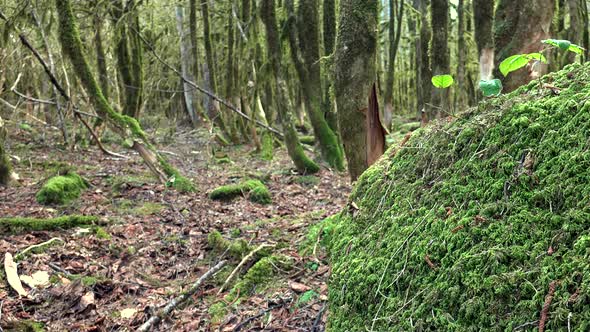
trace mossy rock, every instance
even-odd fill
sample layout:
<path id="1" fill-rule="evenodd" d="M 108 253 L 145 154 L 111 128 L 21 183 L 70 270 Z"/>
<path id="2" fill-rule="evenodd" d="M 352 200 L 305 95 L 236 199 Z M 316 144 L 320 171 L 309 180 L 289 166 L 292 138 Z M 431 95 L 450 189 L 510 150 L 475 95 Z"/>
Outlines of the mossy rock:
<path id="1" fill-rule="evenodd" d="M 237 184 L 222 186 L 215 189 L 209 194 L 209 198 L 215 200 L 230 200 L 239 196 L 246 196 L 253 202 L 264 204 L 268 204 L 272 202 L 272 198 L 268 189 L 261 181 L 249 179 Z"/>
<path id="2" fill-rule="evenodd" d="M 361 176 L 351 195 L 349 206 L 340 214 L 329 245 L 332 273 L 329 285 L 329 331 L 511 331 L 520 326 L 530 330 L 537 327 L 525 324 L 538 321 L 551 283 L 557 282 L 545 326 L 547 331 L 590 331 L 590 102 L 590 64 L 570 65 L 563 70 L 534 81 L 510 94 L 487 100 L 451 122 L 437 122 L 415 132 L 402 150 L 394 146 L 387 151 L 384 157 Z"/>
<path id="3" fill-rule="evenodd" d="M 87 182 L 77 174 L 70 171 L 69 173 L 51 178 L 46 182 L 36 196 L 37 202 L 44 205 L 56 204 L 59 205 L 65 204 L 79 198 L 83 190 L 87 188 L 88 186 Z"/>
<path id="4" fill-rule="evenodd" d="M 49 231 L 61 229 L 66 229 L 84 225 L 90 225 L 98 222 L 98 217 L 92 216 L 82 216 L 74 215 L 72 216 L 66 216 L 54 218 L 41 219 L 35 218 L 24 218 L 20 217 L 8 218 L 0 218 L 0 233 L 22 233 L 32 231 Z"/>

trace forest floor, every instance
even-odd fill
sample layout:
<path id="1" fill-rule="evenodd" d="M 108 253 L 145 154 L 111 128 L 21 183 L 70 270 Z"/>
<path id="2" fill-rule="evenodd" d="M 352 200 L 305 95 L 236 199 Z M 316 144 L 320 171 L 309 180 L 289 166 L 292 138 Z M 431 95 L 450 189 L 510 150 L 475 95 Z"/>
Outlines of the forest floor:
<path id="1" fill-rule="evenodd" d="M 3 234 L 0 238 L 0 253 L 10 252 L 14 255 L 28 247 L 59 237 L 65 242 L 27 258 L 18 264 L 18 273 L 22 276 L 45 270 L 51 283 L 30 292 L 31 298 L 19 298 L 2 277 L 0 284 L 0 331 L 15 329 L 15 322 L 41 322 L 47 331 L 101 331 L 134 330 L 164 305 L 188 287 L 220 260 L 227 259 L 229 264 L 214 277 L 207 280 L 187 304 L 178 308 L 157 327 L 164 331 L 323 331 L 326 317 L 327 283 L 330 272 L 324 253 L 315 247 L 304 255 L 301 248 L 310 226 L 342 209 L 350 189 L 347 176 L 324 169 L 316 176 L 300 176 L 295 173 L 283 148 L 277 149 L 273 161 L 269 162 L 252 153 L 252 146 L 241 146 L 223 149 L 232 163 L 218 164 L 207 152 L 207 132 L 175 133 L 173 141 L 160 139 L 157 145 L 178 168 L 196 184 L 198 192 L 181 194 L 156 182 L 139 157 L 128 150 L 122 150 L 113 145 L 109 147 L 130 157 L 127 161 L 104 156 L 95 146 L 73 152 L 41 142 L 28 131 L 20 130 L 10 137 L 10 154 L 21 159 L 13 165 L 20 178 L 18 185 L 0 190 L 0 217 L 18 216 L 43 218 L 77 214 L 100 216 L 100 226 L 49 231 L 33 231 L 17 234 Z M 248 251 L 262 244 L 272 245 L 272 253 L 288 261 L 286 266 L 272 266 L 272 277 L 241 294 L 226 290 L 217 295 L 221 285 L 241 260 L 211 249 L 207 237 L 217 229 L 227 241 L 246 240 Z M 92 185 L 79 199 L 65 206 L 43 206 L 36 202 L 35 195 L 45 181 L 65 165 L 71 166 Z M 207 195 L 215 187 L 235 182 L 248 177 L 263 177 L 272 195 L 272 204 L 260 205 L 242 197 L 226 202 L 210 200 Z M 240 272 L 239 281 L 252 265 L 250 261 Z"/>

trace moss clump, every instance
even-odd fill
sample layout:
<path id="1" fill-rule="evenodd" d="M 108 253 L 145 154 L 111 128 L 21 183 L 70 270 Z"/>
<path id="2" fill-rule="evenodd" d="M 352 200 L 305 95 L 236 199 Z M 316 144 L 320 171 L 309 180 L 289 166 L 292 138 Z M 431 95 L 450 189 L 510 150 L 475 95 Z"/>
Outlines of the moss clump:
<path id="1" fill-rule="evenodd" d="M 98 222 L 98 217 L 92 216 L 79 216 L 75 215 L 73 216 L 65 216 L 61 217 L 44 219 L 30 218 L 22 218 L 18 217 L 14 218 L 0 218 L 0 233 L 22 233 L 32 231 L 49 231 L 61 229 L 65 229 L 83 225 L 90 225 Z"/>
<path id="2" fill-rule="evenodd" d="M 299 250 L 302 255 L 312 255 L 314 248 L 318 247 L 329 249 L 332 242 L 333 234 L 339 219 L 339 213 L 328 217 L 318 223 L 311 226 L 308 231 L 304 240 L 301 244 Z"/>
<path id="3" fill-rule="evenodd" d="M 246 195 L 252 202 L 263 204 L 268 204 L 272 202 L 272 199 L 267 187 L 260 181 L 249 179 L 251 180 L 246 180 L 238 184 L 229 185 L 218 187 L 209 194 L 209 198 L 215 200 L 230 200 L 238 196 Z"/>
<path id="4" fill-rule="evenodd" d="M 588 151 L 590 131 L 590 64 L 567 66 L 565 70 L 544 77 L 508 95 L 491 99 L 462 115 L 452 123 L 437 123 L 415 132 L 405 146 L 418 148 L 390 149 L 383 158 L 362 175 L 350 198 L 357 208 L 350 206 L 341 213 L 330 246 L 332 266 L 329 295 L 330 308 L 329 329 L 333 331 L 359 331 L 371 328 L 375 331 L 511 331 L 527 322 L 538 321 L 551 282 L 558 281 L 545 328 L 552 331 L 566 330 L 569 324 L 579 331 L 590 331 L 590 253 L 586 239 L 590 231 L 590 155 Z M 560 89 L 559 95 L 543 87 L 547 83 Z"/>
<path id="5" fill-rule="evenodd" d="M 100 227 L 96 227 L 94 230 L 94 232 L 97 238 L 101 239 L 110 240 L 112 237 L 104 228 Z"/>
<path id="6" fill-rule="evenodd" d="M 238 239 L 234 241 L 230 241 L 225 239 L 220 232 L 215 230 L 208 234 L 208 246 L 216 252 L 220 254 L 227 253 L 229 254 L 229 256 L 235 259 L 240 259 L 244 256 L 248 254 L 252 249 L 248 244 L 246 240 L 242 239 Z"/>
<path id="7" fill-rule="evenodd" d="M 88 187 L 86 181 L 76 173 L 70 172 L 69 173 L 51 178 L 46 182 L 36 196 L 37 202 L 44 205 L 56 204 L 60 205 L 65 204 L 80 197 L 82 191 Z"/>
<path id="8" fill-rule="evenodd" d="M 274 142 L 272 134 L 269 132 L 265 131 L 262 135 L 261 140 L 262 146 L 260 155 L 263 160 L 269 161 L 273 159 Z"/>
<path id="9" fill-rule="evenodd" d="M 284 270 L 291 268 L 291 262 L 286 257 L 273 255 L 264 257 L 257 261 L 235 285 L 229 295 L 237 296 L 239 294 L 240 297 L 263 291 L 269 287 L 275 274 L 275 267 L 279 267 Z"/>
<path id="10" fill-rule="evenodd" d="M 165 209 L 165 206 L 159 203 L 145 202 L 144 204 L 132 210 L 137 215 L 143 216 L 154 215 L 159 213 Z"/>
<path id="11" fill-rule="evenodd" d="M 43 323 L 30 320 L 23 320 L 15 322 L 9 322 L 1 327 L 6 331 L 19 332 L 41 332 L 45 331 L 45 327 Z"/>

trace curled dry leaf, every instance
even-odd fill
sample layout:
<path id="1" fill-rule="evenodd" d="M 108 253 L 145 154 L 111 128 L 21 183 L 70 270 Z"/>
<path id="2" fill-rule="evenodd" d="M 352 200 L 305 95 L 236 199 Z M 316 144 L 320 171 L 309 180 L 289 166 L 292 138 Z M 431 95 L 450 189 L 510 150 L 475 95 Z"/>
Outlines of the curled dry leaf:
<path id="1" fill-rule="evenodd" d="M 8 252 L 5 254 L 4 265 L 6 276 L 8 283 L 19 295 L 24 297 L 28 296 L 28 294 L 23 287 L 17 272 L 17 267 L 13 260 L 13 257 L 11 253 Z"/>

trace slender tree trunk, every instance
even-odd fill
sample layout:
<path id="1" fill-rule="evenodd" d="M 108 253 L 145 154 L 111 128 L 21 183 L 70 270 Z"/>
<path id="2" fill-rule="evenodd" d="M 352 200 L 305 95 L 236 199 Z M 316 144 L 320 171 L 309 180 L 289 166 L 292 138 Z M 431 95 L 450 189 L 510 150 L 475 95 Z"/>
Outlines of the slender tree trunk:
<path id="1" fill-rule="evenodd" d="M 208 0 L 201 0 L 201 7 L 203 23 L 203 32 L 204 44 L 208 74 L 208 86 L 211 92 L 215 94 L 218 92 L 217 89 L 213 51 L 211 42 L 209 16 L 209 7 Z M 208 103 L 208 117 L 216 124 L 223 134 L 227 134 L 225 123 L 220 110 L 219 105 L 216 101 L 210 99 Z"/>
<path id="2" fill-rule="evenodd" d="M 319 167 L 310 159 L 306 156 L 298 138 L 297 133 L 293 125 L 293 116 L 287 104 L 287 97 L 286 84 L 282 78 L 281 67 L 281 53 L 278 29 L 277 28 L 274 0 L 264 0 L 261 5 L 261 17 L 266 29 L 266 36 L 268 55 L 272 71 L 276 79 L 276 104 L 285 137 L 285 142 L 289 155 L 300 173 L 314 173 L 319 171 Z"/>
<path id="3" fill-rule="evenodd" d="M 431 15 L 432 35 L 431 46 L 432 44 L 431 55 L 432 75 L 442 75 L 450 73 L 450 58 L 448 44 L 448 31 L 449 3 L 447 0 L 431 0 Z M 438 89 L 436 88 L 432 90 L 432 104 L 437 108 L 430 114 L 436 114 L 436 117 L 440 117 L 446 114 L 450 111 L 449 93 L 449 89 Z"/>
<path id="4" fill-rule="evenodd" d="M 357 0 L 340 0 L 340 14 L 335 52 L 335 72 L 334 83 L 338 113 L 339 126 L 349 168 L 349 173 L 353 181 L 357 179 L 368 166 L 367 155 L 367 141 L 366 114 L 369 106 L 368 100 L 371 89 L 376 80 L 377 24 L 379 6 L 377 1 Z"/>
<path id="5" fill-rule="evenodd" d="M 432 86 L 430 81 L 431 79 L 432 73 L 430 65 L 430 48 L 431 30 L 429 25 L 428 12 L 428 8 L 429 0 L 416 0 L 420 14 L 420 37 L 416 46 L 421 49 L 419 60 L 420 73 L 419 82 L 422 90 L 423 102 L 420 106 L 420 112 L 426 112 L 428 108 L 427 105 L 430 103 Z"/>
<path id="6" fill-rule="evenodd" d="M 4 125 L 4 122 L 0 116 L 0 186 L 8 186 L 12 175 L 12 166 L 8 155 L 5 150 L 5 141 L 7 134 L 6 129 Z"/>
<path id="7" fill-rule="evenodd" d="M 465 19 L 464 0 L 459 0 L 457 8 L 457 28 L 458 34 L 457 51 L 458 57 L 457 62 L 457 87 L 455 95 L 455 109 L 461 109 L 466 105 L 465 90 L 466 50 L 465 37 Z"/>
<path id="8" fill-rule="evenodd" d="M 331 56 L 334 50 L 334 46 L 336 37 L 336 7 L 335 0 L 323 0 L 323 32 L 324 52 L 324 56 L 329 57 Z M 337 135 L 339 135 L 338 123 L 336 111 L 332 101 L 330 89 L 332 89 L 332 77 L 328 68 L 324 68 L 324 98 L 323 107 L 326 120 L 333 132 Z"/>
<path id="9" fill-rule="evenodd" d="M 583 26 L 581 2 L 580 0 L 567 0 L 568 8 L 570 19 L 570 23 L 567 36 L 567 39 L 573 43 L 580 45 L 583 43 L 583 36 L 582 31 Z M 568 51 L 567 56 L 567 62 L 572 64 L 575 60 L 576 54 Z"/>
<path id="10" fill-rule="evenodd" d="M 582 40 L 583 40 L 582 44 L 585 50 L 584 54 L 584 58 L 583 61 L 587 61 L 588 58 L 590 53 L 590 34 L 589 17 L 588 6 L 586 1 L 584 0 L 580 0 L 581 1 L 582 21 L 582 27 L 583 35 Z"/>
<path id="11" fill-rule="evenodd" d="M 540 51 L 543 47 L 541 40 L 550 38 L 551 25 L 553 17 L 555 5 L 555 0 L 541 0 L 522 2 L 507 0 L 500 0 L 496 10 L 495 27 L 495 39 L 496 49 L 495 56 L 496 66 L 508 57 L 515 54 L 530 53 Z M 512 73 L 503 79 L 504 91 L 509 92 L 537 77 L 546 72 L 546 65 L 537 65 L 535 70 L 533 71 L 526 67 Z M 495 76 L 502 77 L 499 73 Z"/>
<path id="12" fill-rule="evenodd" d="M 296 20 L 297 24 L 289 24 L 289 40 L 292 58 L 300 81 L 300 86 L 303 92 L 305 107 L 311 123 L 323 157 L 330 166 L 338 170 L 344 170 L 344 157 L 337 137 L 328 124 L 321 109 L 322 97 L 322 91 L 320 67 L 319 23 L 318 0 L 300 0 L 296 19 L 294 16 L 293 1 L 289 0 L 286 3 L 290 23 Z"/>
<path id="13" fill-rule="evenodd" d="M 184 9 L 181 5 L 177 5 L 175 9 L 177 25 L 177 30 L 179 34 L 181 59 L 181 67 L 182 75 L 192 81 L 196 81 L 195 80 L 190 70 L 191 62 L 189 50 L 190 39 L 186 38 L 186 34 L 184 28 Z M 196 103 L 194 89 L 187 83 L 183 80 L 183 94 L 186 108 L 192 123 L 193 127 L 198 125 L 199 120 L 196 111 Z"/>
<path id="14" fill-rule="evenodd" d="M 401 36 L 401 31 L 404 8 L 404 0 L 389 0 L 389 14 L 390 18 L 389 27 L 389 46 L 388 69 L 386 75 L 386 82 L 384 98 L 384 112 L 385 124 L 388 128 L 391 122 L 393 110 L 393 89 L 395 73 L 395 63 L 398 50 L 398 47 Z M 398 1 L 399 3 L 399 9 L 398 6 Z"/>
<path id="15" fill-rule="evenodd" d="M 102 18 L 97 13 L 93 18 L 94 27 L 95 31 L 94 39 L 94 43 L 96 50 L 96 54 L 98 73 L 100 85 L 104 95 L 108 100 L 109 96 L 109 91 L 108 72 L 106 59 L 106 55 L 102 39 Z"/>

